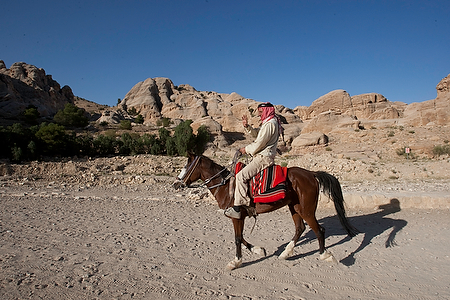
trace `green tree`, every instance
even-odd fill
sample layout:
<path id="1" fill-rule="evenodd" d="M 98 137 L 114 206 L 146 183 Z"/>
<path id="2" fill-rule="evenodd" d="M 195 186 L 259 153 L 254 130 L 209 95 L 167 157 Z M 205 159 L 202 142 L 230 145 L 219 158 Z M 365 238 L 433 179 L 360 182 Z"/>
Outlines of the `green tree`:
<path id="1" fill-rule="evenodd" d="M 197 136 L 195 138 L 194 149 L 191 149 L 193 150 L 195 154 L 200 155 L 205 151 L 207 143 L 210 141 L 211 137 L 209 132 L 206 126 L 202 125 L 198 128 L 197 132 Z"/>
<path id="2" fill-rule="evenodd" d="M 26 123 L 34 125 L 39 123 L 37 121 L 40 116 L 40 114 L 35 106 L 31 105 L 29 105 L 23 114 L 23 118 Z"/>
<path id="3" fill-rule="evenodd" d="M 121 135 L 121 137 L 119 147 L 119 153 L 123 155 L 134 155 L 138 154 L 143 153 L 143 149 L 142 145 L 140 141 L 140 137 L 136 134 L 131 134 L 126 132 Z"/>
<path id="4" fill-rule="evenodd" d="M 57 112 L 53 119 L 53 121 L 57 123 L 58 124 L 69 127 L 84 127 L 88 125 L 89 123 L 87 117 L 83 114 L 86 112 L 82 109 L 81 109 L 70 103 L 67 103 L 64 109 Z"/>
<path id="5" fill-rule="evenodd" d="M 105 135 L 98 135 L 93 141 L 93 146 L 96 153 L 101 156 L 105 156 L 113 154 L 115 154 L 116 150 L 117 144 L 116 138 L 111 136 Z"/>
<path id="6" fill-rule="evenodd" d="M 152 148 L 158 141 L 155 135 L 154 134 L 150 134 L 146 133 L 140 137 L 140 142 L 142 146 L 142 149 L 143 153 L 147 154 L 152 153 Z"/>
<path id="7" fill-rule="evenodd" d="M 163 127 L 162 127 L 158 129 L 159 137 L 159 141 L 161 154 L 165 152 L 164 149 L 168 148 L 166 146 L 167 140 L 171 138 L 170 131 Z"/>
<path id="8" fill-rule="evenodd" d="M 30 159 L 35 159 L 37 156 L 37 146 L 36 142 L 32 140 L 28 143 L 27 148 L 28 155 Z"/>
<path id="9" fill-rule="evenodd" d="M 91 156 L 96 154 L 96 150 L 94 146 L 94 139 L 92 135 L 88 134 L 83 134 L 76 137 L 77 153 L 78 154 Z"/>
<path id="10" fill-rule="evenodd" d="M 193 131 L 190 125 L 192 122 L 192 120 L 186 120 L 177 125 L 174 132 L 175 145 L 178 153 L 179 155 L 186 156 L 188 151 L 189 150 L 194 149 L 195 143 L 195 137 L 193 133 Z"/>
<path id="11" fill-rule="evenodd" d="M 175 156 L 179 154 L 175 139 L 174 137 L 169 137 L 166 141 L 165 146 L 167 155 L 171 156 Z"/>
<path id="12" fill-rule="evenodd" d="M 65 151 L 67 144 L 67 135 L 64 126 L 53 123 L 48 124 L 42 123 L 39 129 L 35 135 L 44 146 L 44 153 L 49 154 L 61 154 L 66 155 Z"/>

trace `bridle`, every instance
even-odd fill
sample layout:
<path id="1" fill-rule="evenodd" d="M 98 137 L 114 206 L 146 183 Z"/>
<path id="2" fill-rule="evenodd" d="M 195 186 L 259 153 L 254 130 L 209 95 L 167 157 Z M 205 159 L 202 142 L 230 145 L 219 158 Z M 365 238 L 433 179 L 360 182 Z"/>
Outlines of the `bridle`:
<path id="1" fill-rule="evenodd" d="M 187 180 L 188 180 L 198 165 L 198 164 L 200 160 L 200 156 L 196 156 L 192 162 L 191 162 L 187 168 L 184 168 L 177 178 L 177 179 L 181 181 L 186 185 Z M 181 179 L 180 177 L 181 174 Z"/>
<path id="2" fill-rule="evenodd" d="M 210 189 L 210 190 L 215 188 L 218 187 L 225 185 L 226 183 L 230 178 L 235 176 L 235 173 L 228 170 L 228 168 L 236 164 L 236 158 L 235 160 L 234 158 L 232 163 L 226 167 L 224 167 L 218 172 L 209 178 L 205 180 L 204 180 L 203 184 L 199 185 L 199 187 L 203 187 L 206 186 Z M 181 172 L 177 179 L 183 182 L 183 184 L 187 186 L 187 182 L 190 177 L 197 167 L 200 161 L 201 157 L 202 156 L 196 156 L 194 159 L 185 170 L 185 172 Z M 213 180 L 221 175 L 222 179 L 221 182 L 217 184 L 211 186 L 207 186 L 212 180 Z M 229 171 L 227 176 L 222 176 L 222 173 L 226 171 Z M 181 179 L 180 177 L 181 174 Z"/>

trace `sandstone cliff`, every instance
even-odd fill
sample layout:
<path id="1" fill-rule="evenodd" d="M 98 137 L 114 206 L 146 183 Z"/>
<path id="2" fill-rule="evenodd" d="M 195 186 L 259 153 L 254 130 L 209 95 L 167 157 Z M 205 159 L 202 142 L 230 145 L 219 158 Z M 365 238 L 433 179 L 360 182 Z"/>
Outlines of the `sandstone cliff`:
<path id="1" fill-rule="evenodd" d="M 64 108 L 65 104 L 74 102 L 74 96 L 70 87 L 66 86 L 61 88 L 58 82 L 52 79 L 52 75 L 46 75 L 45 70 L 22 62 L 14 63 L 8 70 L 4 62 L 0 59 L 0 118 L 11 119 L 17 118 L 29 105 L 34 105 L 37 109 L 42 117 L 49 117 L 55 114 L 59 110 Z"/>

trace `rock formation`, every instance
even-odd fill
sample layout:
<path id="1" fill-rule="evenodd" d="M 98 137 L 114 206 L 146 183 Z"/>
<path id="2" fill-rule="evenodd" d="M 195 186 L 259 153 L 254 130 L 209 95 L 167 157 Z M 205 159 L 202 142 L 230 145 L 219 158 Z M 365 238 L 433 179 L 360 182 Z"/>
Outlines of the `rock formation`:
<path id="1" fill-rule="evenodd" d="M 74 96 L 70 87 L 66 86 L 61 88 L 58 82 L 52 79 L 52 75 L 46 75 L 45 70 L 22 62 L 14 63 L 8 70 L 4 62 L 0 59 L 0 118 L 11 119 L 17 118 L 28 106 L 32 105 L 36 107 L 42 117 L 51 117 L 59 110 L 64 108 L 65 104 L 74 102 Z"/>
<path id="2" fill-rule="evenodd" d="M 438 125 L 450 125 L 450 113 L 448 109 L 450 105 L 450 74 L 441 80 L 436 86 L 437 96 L 435 99 L 417 103 L 413 103 L 407 106 L 404 113 L 405 117 L 402 123 L 413 126 Z"/>
<path id="3" fill-rule="evenodd" d="M 312 144 L 326 144 L 330 133 L 344 134 L 378 126 L 438 126 L 450 124 L 450 116 L 447 109 L 450 104 L 450 75 L 441 80 L 436 86 L 437 92 L 436 99 L 408 105 L 400 102 L 391 102 L 381 94 L 371 93 L 351 96 L 344 90 L 331 91 L 315 100 L 309 107 L 299 106 L 294 109 L 287 108 L 282 105 L 276 105 L 276 111 L 282 121 L 285 131 L 285 146 L 301 147 Z M 144 117 L 144 125 L 155 125 L 163 118 L 171 119 L 175 125 L 182 120 L 190 119 L 194 130 L 205 124 L 214 137 L 214 144 L 218 147 L 225 145 L 228 140 L 233 142 L 242 139 L 241 116 L 246 113 L 252 126 L 259 126 L 259 119 L 256 113 L 258 102 L 254 100 L 245 98 L 234 92 L 229 94 L 213 92 L 198 91 L 193 87 L 187 84 L 175 86 L 169 78 L 149 78 L 136 84 L 126 95 L 117 107 L 103 109 L 102 115 L 96 122 L 118 123 L 124 119 L 134 119 L 131 109 Z M 0 61 L 0 118 L 16 118 L 30 105 L 35 105 L 42 116 L 51 117 L 67 103 L 74 103 L 75 98 L 69 86 L 61 87 L 50 75 L 46 75 L 44 70 L 22 62 L 15 63 L 8 70 L 3 61 Z"/>
<path id="4" fill-rule="evenodd" d="M 400 102 L 394 103 L 387 100 L 383 95 L 375 93 L 370 93 L 358 95 L 351 97 L 345 90 L 334 90 L 321 97 L 314 101 L 311 106 L 307 107 L 301 106 L 295 108 L 294 111 L 304 120 L 308 120 L 313 118 L 326 111 L 333 111 L 337 113 L 354 116 L 358 119 L 389 119 L 402 117 L 405 104 Z"/>

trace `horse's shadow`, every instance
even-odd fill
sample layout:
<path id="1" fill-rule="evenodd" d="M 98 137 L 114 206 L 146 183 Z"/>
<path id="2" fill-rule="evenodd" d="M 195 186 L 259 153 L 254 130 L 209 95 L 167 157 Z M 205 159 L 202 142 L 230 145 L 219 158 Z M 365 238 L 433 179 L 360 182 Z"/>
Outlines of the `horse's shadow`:
<path id="1" fill-rule="evenodd" d="M 377 236 L 378 236 L 387 230 L 392 229 L 385 243 L 385 247 L 391 247 L 396 245 L 395 238 L 396 234 L 407 225 L 407 221 L 400 219 L 387 218 L 386 216 L 400 211 L 400 204 L 399 200 L 394 198 L 387 204 L 379 206 L 380 211 L 371 214 L 351 217 L 348 218 L 351 224 L 355 226 L 364 236 L 363 240 L 356 250 L 355 250 L 346 257 L 339 261 L 347 266 L 353 265 L 355 262 L 355 254 L 361 251 L 370 244 L 372 239 Z M 352 239 L 346 235 L 336 216 L 329 216 L 318 221 L 324 228 L 325 226 L 327 236 L 341 235 L 345 235 L 345 237 L 339 241 L 327 247 L 328 248 L 344 243 Z M 297 246 L 308 243 L 316 239 L 315 234 L 310 230 L 301 238 Z M 291 257 L 290 260 L 294 260 L 317 253 L 319 250 L 314 250 L 309 252 L 296 255 Z M 283 246 L 282 244 L 273 255 L 280 255 L 284 250 L 287 244 L 286 242 Z"/>

